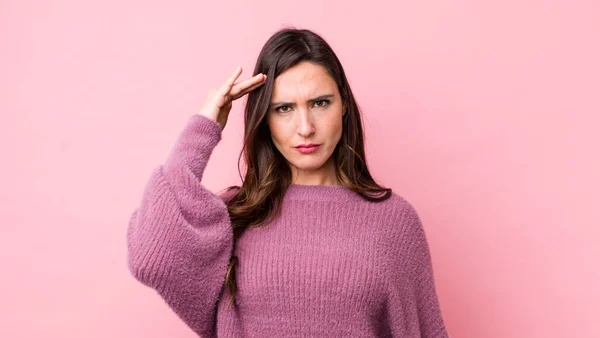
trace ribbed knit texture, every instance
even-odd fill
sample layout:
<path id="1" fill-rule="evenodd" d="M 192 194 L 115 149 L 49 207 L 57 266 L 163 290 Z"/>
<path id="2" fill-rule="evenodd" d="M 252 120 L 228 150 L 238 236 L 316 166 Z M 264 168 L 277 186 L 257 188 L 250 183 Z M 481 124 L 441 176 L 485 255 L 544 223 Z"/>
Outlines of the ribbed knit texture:
<path id="1" fill-rule="evenodd" d="M 225 202 L 234 192 L 216 195 L 202 186 L 201 179 L 213 149 L 221 139 L 221 128 L 216 122 L 200 115 L 193 115 L 183 130 L 165 163 L 154 170 L 145 188 L 141 203 L 131 216 L 127 233 L 128 265 L 133 276 L 142 283 L 153 288 L 192 330 L 204 337 L 448 337 L 437 298 L 429 248 L 425 233 L 416 211 L 405 199 L 394 193 L 390 199 L 382 202 L 368 202 L 347 188 L 339 186 L 314 186 L 293 184 L 285 194 L 281 216 L 263 228 L 248 229 L 237 242 L 235 253 L 239 259 L 236 274 L 238 289 L 235 303 L 228 308 L 230 292 L 223 285 L 233 247 L 231 223 Z"/>

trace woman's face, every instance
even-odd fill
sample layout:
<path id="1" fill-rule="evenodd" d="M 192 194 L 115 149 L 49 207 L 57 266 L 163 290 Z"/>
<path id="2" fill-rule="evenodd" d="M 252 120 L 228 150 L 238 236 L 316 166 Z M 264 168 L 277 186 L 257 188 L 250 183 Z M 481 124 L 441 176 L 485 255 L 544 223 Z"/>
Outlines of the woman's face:
<path id="1" fill-rule="evenodd" d="M 309 184 L 321 184 L 325 181 L 329 181 L 334 173 L 333 160 L 331 156 L 342 134 L 343 105 L 337 84 L 324 67 L 310 62 L 302 62 L 285 71 L 275 79 L 271 104 L 267 118 L 274 145 L 286 159 L 291 167 L 295 184 L 305 180 Z M 316 144 L 317 148 L 297 148 L 301 145 Z"/>

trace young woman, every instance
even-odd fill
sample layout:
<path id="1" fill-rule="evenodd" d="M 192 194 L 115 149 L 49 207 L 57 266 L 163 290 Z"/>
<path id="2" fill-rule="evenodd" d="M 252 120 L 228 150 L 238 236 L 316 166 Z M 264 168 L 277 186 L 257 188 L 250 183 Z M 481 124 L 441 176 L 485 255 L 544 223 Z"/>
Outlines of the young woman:
<path id="1" fill-rule="evenodd" d="M 328 44 L 312 31 L 287 28 L 279 31 L 266 42 L 258 58 L 253 77 L 238 82 L 242 69 L 238 68 L 219 88 L 211 89 L 198 114 L 191 116 L 165 162 L 154 170 L 145 188 L 142 201 L 131 217 L 127 234 L 129 269 L 138 281 L 155 289 L 171 308 L 200 336 L 319 337 L 448 337 L 436 293 L 428 243 L 417 212 L 407 200 L 376 183 L 367 169 L 360 112 L 340 62 Z M 211 193 L 200 182 L 212 151 L 220 140 L 233 101 L 247 95 L 243 152 L 247 169 L 241 187 L 234 186 L 219 194 Z"/>

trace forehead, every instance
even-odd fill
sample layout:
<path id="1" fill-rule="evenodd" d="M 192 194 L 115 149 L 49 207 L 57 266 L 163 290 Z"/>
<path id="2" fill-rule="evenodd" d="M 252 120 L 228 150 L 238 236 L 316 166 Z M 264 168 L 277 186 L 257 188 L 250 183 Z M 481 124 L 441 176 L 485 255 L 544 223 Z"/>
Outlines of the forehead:
<path id="1" fill-rule="evenodd" d="M 290 68 L 278 76 L 274 81 L 273 96 L 274 100 L 290 98 L 298 96 L 310 98 L 311 96 L 332 93 L 337 86 L 334 80 L 323 66 L 306 61 L 298 64 Z"/>

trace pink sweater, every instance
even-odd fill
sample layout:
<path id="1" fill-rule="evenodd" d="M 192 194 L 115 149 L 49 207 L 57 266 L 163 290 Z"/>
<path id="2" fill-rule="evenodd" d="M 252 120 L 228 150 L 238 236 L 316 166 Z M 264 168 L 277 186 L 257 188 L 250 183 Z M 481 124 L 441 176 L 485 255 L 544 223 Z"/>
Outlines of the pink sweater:
<path id="1" fill-rule="evenodd" d="M 224 287 L 224 281 L 232 250 L 232 229 L 225 202 L 232 192 L 216 195 L 201 185 L 203 173 L 213 150 L 221 139 L 221 128 L 217 123 L 201 115 L 192 115 L 165 162 L 153 171 L 145 187 L 142 201 L 132 215 L 127 230 L 128 266 L 133 276 L 142 283 L 154 289 L 190 328 L 203 337 L 308 337 L 448 337 L 436 293 L 430 253 L 424 230 L 416 211 L 406 200 L 394 193 L 390 199 L 377 203 L 365 201 L 352 191 L 340 186 L 320 186 L 292 185 L 285 194 L 280 217 L 264 228 L 246 230 L 236 245 L 238 291 L 234 305 L 227 309 L 230 293 Z"/>

